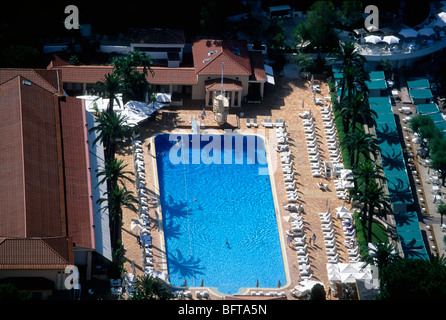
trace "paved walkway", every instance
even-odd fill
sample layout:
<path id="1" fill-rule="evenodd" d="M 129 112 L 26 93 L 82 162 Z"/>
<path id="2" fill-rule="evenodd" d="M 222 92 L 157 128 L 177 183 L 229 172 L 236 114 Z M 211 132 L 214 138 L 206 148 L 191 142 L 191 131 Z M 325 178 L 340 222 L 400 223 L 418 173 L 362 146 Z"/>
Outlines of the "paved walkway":
<path id="1" fill-rule="evenodd" d="M 318 214 L 330 208 L 333 217 L 336 243 L 339 255 L 339 262 L 348 262 L 347 249 L 344 244 L 345 240 L 340 220 L 336 218 L 336 207 L 341 207 L 345 203 L 337 197 L 333 180 L 313 177 L 307 150 L 303 123 L 298 113 L 311 110 L 315 120 L 316 131 L 322 159 L 329 160 L 325 134 L 323 129 L 320 106 L 316 106 L 313 102 L 313 96 L 307 80 L 276 77 L 276 86 L 267 86 L 265 93 L 265 100 L 260 104 L 246 105 L 240 110 L 243 115 L 239 120 L 240 130 L 248 130 L 246 126 L 246 118 L 256 118 L 259 125 L 257 129 L 252 129 L 266 136 L 268 140 L 269 153 L 280 164 L 279 154 L 274 150 L 276 138 L 275 129 L 264 129 L 261 124 L 265 118 L 278 119 L 283 119 L 290 137 L 290 149 L 295 164 L 294 168 L 299 192 L 300 202 L 303 206 L 304 232 L 306 236 L 308 248 L 310 268 L 312 279 L 323 283 L 328 291 L 329 284 L 326 270 L 327 254 L 323 238 L 321 221 Z M 175 119 L 201 115 L 202 109 L 198 104 L 197 108 L 185 110 L 162 110 L 152 119 L 142 126 L 140 139 L 143 143 L 147 187 L 152 198 L 156 200 L 156 193 L 152 168 L 155 160 L 149 152 L 148 144 L 151 136 L 159 132 L 182 131 L 192 133 L 191 129 L 175 128 Z M 136 234 L 130 230 L 131 219 L 139 218 L 136 214 L 125 209 L 123 217 L 123 242 L 125 250 L 125 256 L 129 262 L 124 263 L 127 272 L 142 276 L 142 253 L 136 238 Z M 155 270 L 166 271 L 165 254 L 162 243 L 163 239 L 159 231 L 156 201 L 149 203 L 149 214 L 151 219 Z M 296 250 L 287 245 L 284 241 L 290 280 L 279 289 L 257 288 L 252 288 L 252 291 L 271 291 L 286 292 L 288 299 L 296 299 L 289 294 L 290 290 L 299 283 L 300 274 L 297 262 Z M 274 173 L 274 181 L 282 229 L 281 235 L 285 240 L 289 226 L 285 219 L 290 213 L 284 207 L 287 201 L 282 169 L 279 167 Z M 133 163 L 130 146 L 126 145 L 120 150 L 119 154 L 132 169 Z M 327 83 L 315 79 L 316 83 L 320 84 L 321 92 L 318 96 L 322 98 L 329 95 Z M 318 181 L 328 185 L 328 189 L 322 192 L 317 185 Z M 195 299 L 195 290 L 203 291 L 207 288 L 185 288 L 191 291 Z M 315 234 L 316 242 L 311 244 L 307 241 Z M 221 296 L 210 295 L 212 299 L 222 299 Z M 132 184 L 128 184 L 129 190 L 136 190 Z M 212 116 L 212 111 L 207 112 L 208 116 Z M 346 207 L 350 209 L 350 204 L 346 203 Z M 332 299 L 339 299 L 335 294 Z"/>

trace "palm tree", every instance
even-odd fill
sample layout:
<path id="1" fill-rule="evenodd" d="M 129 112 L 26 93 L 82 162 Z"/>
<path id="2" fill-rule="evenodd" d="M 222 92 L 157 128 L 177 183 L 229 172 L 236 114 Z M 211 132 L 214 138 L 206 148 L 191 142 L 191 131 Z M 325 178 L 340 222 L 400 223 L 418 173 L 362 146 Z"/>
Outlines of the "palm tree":
<path id="1" fill-rule="evenodd" d="M 376 126 L 376 122 L 377 114 L 375 111 L 370 109 L 367 101 L 363 92 L 355 92 L 345 99 L 341 101 L 338 107 L 340 109 L 339 116 L 341 116 L 343 120 L 344 126 L 344 131 L 347 135 L 350 129 L 352 132 L 358 129 L 357 127 L 357 123 L 367 123 L 370 125 Z"/>
<path id="2" fill-rule="evenodd" d="M 371 134 L 367 134 L 362 130 L 355 130 L 347 133 L 343 140 L 341 141 L 341 145 L 349 151 L 351 167 L 356 168 L 359 163 L 360 155 L 363 155 L 367 160 L 371 160 L 375 158 L 379 150 L 379 147 L 376 138 Z"/>
<path id="3" fill-rule="evenodd" d="M 353 179 L 355 181 L 355 185 L 364 187 L 373 181 L 379 180 L 383 181 L 387 181 L 387 178 L 383 174 L 383 168 L 376 164 L 371 161 L 364 161 L 357 164 L 357 166 L 352 169 L 352 172 L 348 174 L 348 177 Z M 358 189 L 358 187 L 355 188 Z"/>
<path id="4" fill-rule="evenodd" d="M 133 180 L 128 176 L 134 176 L 134 172 L 130 171 L 125 171 L 125 168 L 129 165 L 125 164 L 123 159 L 116 160 L 118 159 L 112 159 L 105 162 L 105 167 L 101 170 L 97 170 L 97 175 L 95 176 L 99 179 L 98 184 L 99 186 L 105 182 L 110 181 L 111 188 L 114 188 L 118 186 L 118 181 L 123 187 L 125 180 L 129 182 L 133 183 Z"/>
<path id="5" fill-rule="evenodd" d="M 157 278 L 155 278 L 151 275 L 144 275 L 142 276 L 138 276 L 137 280 L 134 284 L 134 290 L 131 294 L 130 299 L 133 300 L 167 300 L 172 298 L 173 296 L 168 289 L 167 285 L 164 282 Z"/>
<path id="6" fill-rule="evenodd" d="M 349 66 L 355 65 L 362 68 L 366 61 L 365 57 L 359 54 L 353 42 L 347 42 L 343 43 L 339 40 L 339 48 L 334 52 L 330 54 L 336 62 L 341 62 L 341 68 Z"/>
<path id="7" fill-rule="evenodd" d="M 354 65 L 348 65 L 343 67 L 342 72 L 343 76 L 340 81 L 341 89 L 340 101 L 344 100 L 345 98 L 349 99 L 354 93 L 359 91 L 364 93 L 368 93 L 368 88 L 365 81 L 368 80 L 368 74 L 365 73 L 364 69 L 358 66 L 353 64 Z"/>
<path id="8" fill-rule="evenodd" d="M 100 198 L 97 202 L 101 207 L 100 211 L 108 211 L 109 215 L 111 240 L 113 245 L 114 250 L 119 249 L 119 244 L 121 241 L 121 231 L 123 208 L 129 209 L 134 212 L 138 212 L 137 206 L 138 200 L 133 196 L 132 192 L 128 191 L 125 187 L 120 187 L 118 186 L 106 192 L 106 198 Z"/>
<path id="9" fill-rule="evenodd" d="M 437 212 L 440 214 L 441 222 L 440 220 L 440 225 L 444 224 L 443 223 L 443 216 L 446 215 L 446 204 L 442 204 L 444 203 L 440 204 L 439 204 L 437 208 Z"/>
<path id="10" fill-rule="evenodd" d="M 146 96 L 150 96 L 150 85 L 147 79 L 149 71 L 154 76 L 154 72 L 152 68 L 155 64 L 150 55 L 141 53 L 138 50 L 130 52 L 130 54 L 123 58 L 115 58 L 112 63 L 114 67 L 114 73 L 119 80 L 123 88 L 123 103 L 126 103 L 130 100 L 146 101 Z M 138 67 L 142 67 L 142 72 L 138 72 Z"/>
<path id="11" fill-rule="evenodd" d="M 381 279 L 381 271 L 388 265 L 397 260 L 402 259 L 400 255 L 397 253 L 395 245 L 391 243 L 392 244 L 379 242 L 374 244 L 374 246 L 369 250 L 367 254 L 364 258 L 365 263 L 371 265 L 376 265 L 380 274 L 379 276 Z"/>
<path id="12" fill-rule="evenodd" d="M 96 120 L 96 126 L 90 128 L 89 132 L 97 131 L 99 133 L 93 143 L 97 143 L 99 141 L 103 142 L 105 157 L 105 162 L 110 161 L 114 159 L 116 150 L 116 145 L 118 140 L 122 138 L 129 138 L 134 130 L 130 126 L 126 125 L 126 117 L 113 111 L 111 112 L 100 112 Z"/>
<path id="13" fill-rule="evenodd" d="M 124 89 L 118 76 L 114 73 L 109 73 L 104 76 L 106 78 L 102 81 L 97 81 L 92 90 L 93 94 L 98 96 L 98 98 L 109 99 L 109 103 L 107 108 L 107 112 L 111 113 L 113 111 L 114 101 L 120 106 L 120 102 L 117 96 L 119 93 L 123 93 Z"/>
<path id="14" fill-rule="evenodd" d="M 372 231 L 373 219 L 376 210 L 378 210 L 378 214 L 382 214 L 384 210 L 391 212 L 390 211 L 392 210 L 388 196 L 387 196 L 383 185 L 379 185 L 376 180 L 372 180 L 366 185 L 361 185 L 361 187 L 356 189 L 356 193 L 352 197 L 353 201 L 353 206 L 362 206 L 360 214 L 361 214 L 362 221 L 363 225 L 367 227 L 367 242 L 372 242 Z"/>

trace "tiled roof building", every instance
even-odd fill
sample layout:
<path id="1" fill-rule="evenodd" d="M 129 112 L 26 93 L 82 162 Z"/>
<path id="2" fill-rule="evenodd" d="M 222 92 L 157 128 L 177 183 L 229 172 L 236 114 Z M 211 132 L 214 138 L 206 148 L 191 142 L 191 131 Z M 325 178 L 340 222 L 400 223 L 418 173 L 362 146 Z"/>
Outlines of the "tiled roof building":
<path id="1" fill-rule="evenodd" d="M 241 105 L 241 100 L 249 95 L 254 95 L 263 98 L 264 84 L 267 80 L 262 53 L 248 50 L 247 43 L 243 40 L 225 40 L 203 39 L 192 42 L 193 67 L 152 67 L 153 73 L 148 74 L 148 80 L 157 92 L 167 92 L 172 94 L 188 92 L 192 100 L 204 101 L 205 106 L 212 105 L 212 100 L 216 93 L 221 90 L 221 86 L 216 83 L 220 83 L 223 72 L 223 87 L 232 107 Z M 105 66 L 85 65 L 79 66 L 71 65 L 56 56 L 47 68 L 61 71 L 65 91 L 78 95 L 85 95 L 97 81 L 103 80 L 105 74 L 113 72 L 113 66 Z M 140 35 L 146 44 L 152 34 L 147 32 Z"/>
<path id="2" fill-rule="evenodd" d="M 0 265 L 0 279 L 30 276 L 23 271 L 31 269 L 36 270 L 32 274 L 37 275 L 41 273 L 54 282 L 55 287 L 60 286 L 60 280 L 57 284 L 58 275 L 64 272 L 65 266 L 76 264 L 74 256 L 76 251 L 91 252 L 95 250 L 95 239 L 92 204 L 90 171 L 85 110 L 82 100 L 61 95 L 61 75 L 59 70 L 0 69 L 0 132 L 3 138 L 0 142 L 0 182 L 3 187 L 0 196 Z"/>

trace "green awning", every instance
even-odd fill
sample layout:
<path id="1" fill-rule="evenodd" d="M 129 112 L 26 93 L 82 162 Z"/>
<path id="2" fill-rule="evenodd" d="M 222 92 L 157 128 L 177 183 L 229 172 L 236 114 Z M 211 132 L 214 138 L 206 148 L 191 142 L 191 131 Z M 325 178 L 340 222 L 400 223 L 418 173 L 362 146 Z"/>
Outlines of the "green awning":
<path id="1" fill-rule="evenodd" d="M 430 89 L 414 89 L 410 90 L 409 88 L 409 93 L 412 98 L 415 99 L 428 99 L 433 97 Z"/>
<path id="2" fill-rule="evenodd" d="M 365 81 L 366 84 L 369 90 L 383 90 L 387 89 L 387 84 L 385 80 L 374 80 L 370 81 Z"/>
<path id="3" fill-rule="evenodd" d="M 373 71 L 369 72 L 370 81 L 371 80 L 385 80 L 385 75 L 383 71 Z"/>
<path id="4" fill-rule="evenodd" d="M 439 111 L 438 113 L 428 114 L 426 115 L 428 116 L 435 122 L 433 123 L 440 122 L 445 122 L 445 121 L 441 113 Z"/>
<path id="5" fill-rule="evenodd" d="M 430 89 L 430 84 L 428 80 L 429 79 L 419 79 L 415 80 L 407 81 L 407 85 L 409 89 L 409 90 L 414 89 Z"/>
<path id="6" fill-rule="evenodd" d="M 438 113 L 439 111 L 439 110 L 438 106 L 434 103 L 429 103 L 425 104 L 420 104 L 416 105 L 416 107 L 418 111 L 419 114 L 425 114 Z"/>

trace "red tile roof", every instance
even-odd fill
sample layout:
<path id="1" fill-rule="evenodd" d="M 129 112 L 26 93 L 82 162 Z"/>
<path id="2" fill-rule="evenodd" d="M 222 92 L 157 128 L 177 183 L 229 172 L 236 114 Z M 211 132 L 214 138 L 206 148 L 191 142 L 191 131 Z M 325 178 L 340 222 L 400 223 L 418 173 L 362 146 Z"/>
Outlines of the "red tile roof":
<path id="1" fill-rule="evenodd" d="M 71 97 L 64 97 L 45 88 L 20 75 L 0 84 L 0 133 L 2 137 L 0 144 L 0 184 L 9 186 L 0 192 L 0 236 L 2 240 L 0 251 L 0 266 L 11 260 L 10 266 L 21 260 L 24 264 L 33 263 L 37 265 L 60 265 L 72 260 L 69 253 L 72 248 L 72 242 L 66 238 L 71 236 L 77 247 L 94 249 L 94 237 L 90 182 L 85 120 L 82 101 Z M 36 237 L 49 239 L 41 243 L 29 241 Z M 26 255 L 33 259 L 14 260 L 16 256 Z M 36 77 L 39 82 L 47 86 L 48 82 Z M 55 251 L 62 259 L 51 255 L 51 250 Z"/>
<path id="2" fill-rule="evenodd" d="M 57 67 L 58 70 L 61 70 L 63 79 L 64 82 L 81 83 L 95 83 L 104 80 L 104 75 L 113 72 L 113 66 L 99 66 L 87 65 L 81 66 L 67 65 Z M 176 68 L 156 67 L 152 67 L 154 74 L 148 73 L 148 82 L 154 84 L 168 84 L 189 85 L 197 84 L 197 79 L 194 68 Z M 142 71 L 142 68 L 137 68 L 141 71 Z"/>
<path id="3" fill-rule="evenodd" d="M 226 91 L 234 91 L 243 90 L 243 86 L 241 82 L 236 80 L 224 78 L 223 81 L 223 89 Z M 221 80 L 219 79 L 214 79 L 210 80 L 206 80 L 205 83 L 205 88 L 208 90 L 215 91 L 219 91 L 221 88 Z"/>
<path id="4" fill-rule="evenodd" d="M 62 135 L 64 162 L 65 190 L 65 194 L 68 222 L 68 234 L 73 237 L 74 244 L 78 247 L 94 249 L 95 245 L 93 223 L 93 205 L 90 197 L 92 188 L 89 167 L 88 132 L 87 134 L 85 108 L 82 100 L 71 97 L 64 97 L 60 102 Z"/>
<path id="5" fill-rule="evenodd" d="M 222 65 L 224 62 L 224 75 L 251 75 L 252 71 L 246 41 L 242 40 L 220 40 L 202 39 L 193 43 L 192 48 L 195 71 L 197 74 L 214 75 L 222 73 Z"/>
<path id="6" fill-rule="evenodd" d="M 56 70 L 36 69 L 5 68 L 0 68 L 0 84 L 1 84 L 19 75 L 37 84 L 43 88 L 54 94 L 59 92 L 59 77 Z"/>
<path id="7" fill-rule="evenodd" d="M 56 99 L 54 94 L 20 76 L 18 76 L 0 85 L 0 133 L 2 137 L 0 141 L 0 181 L 8 186 L 0 195 L 0 208 L 9 214 L 1 216 L 0 229 L 0 235 L 17 237 L 52 236 L 59 236 L 64 235 L 65 229 L 61 224 L 64 213 L 61 205 L 59 171 L 59 147 L 56 137 Z"/>
<path id="8" fill-rule="evenodd" d="M 0 269 L 62 269 L 66 266 L 74 263 L 73 258 L 72 245 L 70 239 L 66 237 L 54 237 L 50 238 L 0 238 Z"/>

